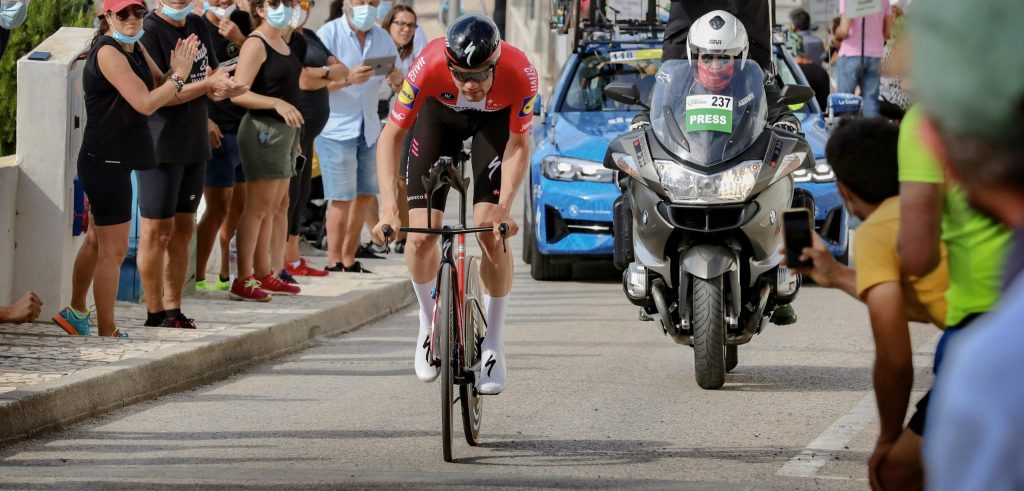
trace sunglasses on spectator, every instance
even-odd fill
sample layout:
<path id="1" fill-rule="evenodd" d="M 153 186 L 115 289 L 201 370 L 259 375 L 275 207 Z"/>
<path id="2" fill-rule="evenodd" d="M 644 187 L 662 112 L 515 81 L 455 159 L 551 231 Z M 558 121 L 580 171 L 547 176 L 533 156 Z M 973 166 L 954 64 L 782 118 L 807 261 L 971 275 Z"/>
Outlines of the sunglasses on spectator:
<path id="1" fill-rule="evenodd" d="M 459 71 L 450 65 L 449 68 L 455 79 L 463 83 L 471 81 L 479 83 L 487 80 L 493 73 L 494 67 L 493 65 L 482 71 L 478 72 L 469 72 Z"/>
<path id="2" fill-rule="evenodd" d="M 133 17 L 140 20 L 146 15 L 147 11 L 144 7 L 137 6 L 133 6 L 122 10 L 116 13 L 115 15 L 118 20 L 123 22 L 129 20 L 129 17 Z"/>
<path id="3" fill-rule="evenodd" d="M 714 61 L 718 61 L 720 63 L 726 63 L 732 60 L 734 58 L 730 55 L 724 54 L 702 54 L 698 56 L 700 61 L 701 62 L 706 65 L 711 65 Z"/>
<path id="4" fill-rule="evenodd" d="M 417 27 L 417 23 L 409 23 L 402 21 L 395 20 L 391 24 L 397 26 L 401 29 L 402 28 L 407 28 L 414 29 Z"/>

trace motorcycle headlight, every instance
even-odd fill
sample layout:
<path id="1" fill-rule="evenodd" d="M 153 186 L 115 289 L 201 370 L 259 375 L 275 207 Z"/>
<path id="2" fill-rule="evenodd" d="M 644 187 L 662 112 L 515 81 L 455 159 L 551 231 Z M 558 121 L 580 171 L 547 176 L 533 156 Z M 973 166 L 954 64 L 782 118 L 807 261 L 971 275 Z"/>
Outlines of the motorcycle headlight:
<path id="1" fill-rule="evenodd" d="M 835 180 L 835 175 L 831 167 L 825 159 L 817 160 L 813 170 L 799 170 L 793 172 L 795 182 L 831 182 Z"/>
<path id="2" fill-rule="evenodd" d="M 612 160 L 619 169 L 629 175 L 635 178 L 639 176 L 639 168 L 634 157 L 626 153 L 612 152 Z"/>
<path id="3" fill-rule="evenodd" d="M 661 180 L 662 185 L 673 202 L 683 203 L 708 204 L 742 201 L 746 199 L 755 186 L 762 165 L 761 161 L 747 161 L 721 173 L 706 175 L 690 170 L 682 165 L 672 161 L 656 160 L 655 165 Z"/>
<path id="4" fill-rule="evenodd" d="M 602 163 L 562 157 L 550 156 L 544 159 L 542 163 L 542 171 L 544 176 L 550 179 L 564 181 L 605 182 L 609 183 L 614 182 L 614 171 L 604 168 Z"/>

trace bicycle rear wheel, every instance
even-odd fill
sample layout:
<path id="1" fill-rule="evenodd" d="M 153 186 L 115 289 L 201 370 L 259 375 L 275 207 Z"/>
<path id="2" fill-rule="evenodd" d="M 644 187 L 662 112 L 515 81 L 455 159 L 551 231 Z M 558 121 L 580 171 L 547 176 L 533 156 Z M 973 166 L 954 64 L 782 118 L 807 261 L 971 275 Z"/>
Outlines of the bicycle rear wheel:
<path id="1" fill-rule="evenodd" d="M 443 457 L 445 462 L 452 462 L 452 431 L 453 383 L 452 363 L 453 355 L 453 326 L 455 319 L 453 272 L 451 265 L 443 264 L 440 271 L 440 284 L 437 307 L 438 313 L 435 329 L 441 329 L 438 334 L 438 344 L 436 352 L 441 361 L 441 375 L 440 386 L 441 391 L 442 443 Z"/>
<path id="2" fill-rule="evenodd" d="M 465 297 L 463 307 L 462 334 L 465 344 L 463 352 L 462 365 L 466 373 L 480 362 L 480 352 L 479 347 L 485 333 L 486 326 L 483 314 L 483 306 L 479 275 L 479 266 L 477 258 L 473 257 L 467 263 L 465 274 Z M 459 386 L 464 431 L 467 443 L 471 446 L 478 446 L 482 419 L 482 396 L 476 391 L 475 382 L 478 372 L 466 382 Z"/>

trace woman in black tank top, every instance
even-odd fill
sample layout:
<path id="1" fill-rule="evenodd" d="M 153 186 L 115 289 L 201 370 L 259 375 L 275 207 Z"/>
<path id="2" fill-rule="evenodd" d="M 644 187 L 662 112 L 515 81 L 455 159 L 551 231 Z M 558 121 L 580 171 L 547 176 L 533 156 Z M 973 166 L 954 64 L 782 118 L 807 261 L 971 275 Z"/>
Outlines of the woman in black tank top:
<path id="1" fill-rule="evenodd" d="M 90 201 L 93 227 L 88 230 L 86 240 L 77 255 L 71 305 L 54 316 L 53 320 L 71 335 L 88 334 L 87 291 L 93 286 L 100 336 L 121 336 L 114 322 L 114 309 L 120 270 L 128 245 L 132 200 L 131 172 L 135 169 L 147 169 L 157 166 L 154 146 L 148 127 L 148 116 L 174 98 L 184 84 L 181 73 L 187 74 L 198 48 L 195 39 L 187 40 L 172 52 L 171 75 L 166 81 L 141 45 L 137 43 L 146 9 L 142 0 L 105 0 L 100 28 L 89 52 L 83 75 L 87 120 L 77 165 L 79 178 Z"/>
<path id="2" fill-rule="evenodd" d="M 294 175 L 299 143 L 299 130 L 305 120 L 297 108 L 300 98 L 299 79 L 303 67 L 282 37 L 291 18 L 293 0 L 250 0 L 250 7 L 257 27 L 242 47 L 235 75 L 237 81 L 250 85 L 250 92 L 231 99 L 235 103 L 250 110 L 239 125 L 238 146 L 247 181 L 246 201 L 238 229 L 237 278 L 232 284 L 230 295 L 234 300 L 269 301 L 272 294 L 294 295 L 300 292 L 297 286 L 283 282 L 272 266 L 282 264 L 286 234 L 289 180 Z"/>

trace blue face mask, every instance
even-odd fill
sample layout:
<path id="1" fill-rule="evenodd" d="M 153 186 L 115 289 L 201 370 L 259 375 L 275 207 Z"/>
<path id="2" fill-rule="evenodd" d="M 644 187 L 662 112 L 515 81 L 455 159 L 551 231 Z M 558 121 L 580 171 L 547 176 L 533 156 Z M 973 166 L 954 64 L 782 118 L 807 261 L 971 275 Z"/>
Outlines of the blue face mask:
<path id="1" fill-rule="evenodd" d="M 208 0 L 204 0 L 203 5 L 203 11 L 202 9 L 203 14 L 204 14 L 210 10 L 211 6 Z"/>
<path id="2" fill-rule="evenodd" d="M 391 10 L 393 3 L 392 1 L 381 1 L 379 6 L 377 10 L 377 21 L 383 21 L 389 11 Z"/>
<path id="3" fill-rule="evenodd" d="M 7 29 L 13 29 L 21 26 L 25 21 L 27 17 L 27 5 L 25 1 L 20 0 L 16 1 L 0 1 L 0 27 Z"/>
<path id="4" fill-rule="evenodd" d="M 276 7 L 269 7 L 267 10 L 267 22 L 276 29 L 282 29 L 288 26 L 289 23 L 293 16 L 293 11 L 292 7 L 285 4 L 285 0 Z"/>
<path id="5" fill-rule="evenodd" d="M 191 4 L 181 9 L 176 9 L 165 4 L 163 4 L 162 9 L 162 13 L 171 19 L 175 21 L 179 21 L 183 20 L 193 11 L 193 7 Z"/>
<path id="6" fill-rule="evenodd" d="M 119 32 L 115 29 L 112 29 L 112 37 L 118 42 L 131 45 L 139 41 L 144 34 L 144 29 L 140 29 L 137 35 L 133 36 L 128 36 L 123 34 Z"/>
<path id="7" fill-rule="evenodd" d="M 351 22 L 356 29 L 364 32 L 370 30 L 376 22 L 377 16 L 377 11 L 376 7 L 369 5 L 354 6 Z"/>

